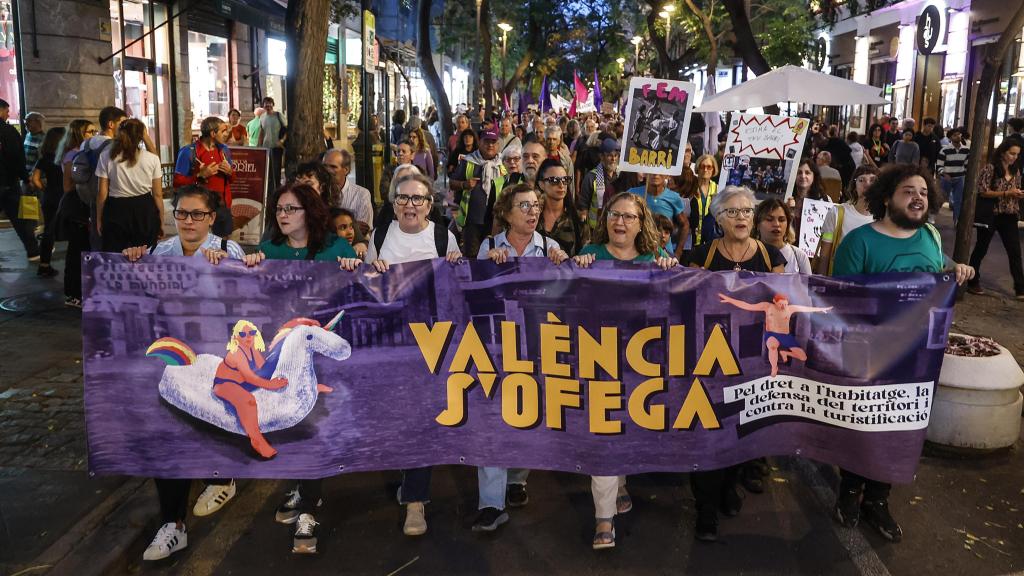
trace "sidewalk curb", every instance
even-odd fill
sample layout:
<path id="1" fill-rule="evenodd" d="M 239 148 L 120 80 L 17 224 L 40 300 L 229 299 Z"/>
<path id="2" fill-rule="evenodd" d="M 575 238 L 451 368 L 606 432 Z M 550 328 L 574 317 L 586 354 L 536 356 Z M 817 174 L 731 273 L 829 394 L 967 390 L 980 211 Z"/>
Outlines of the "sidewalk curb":
<path id="1" fill-rule="evenodd" d="M 124 484 L 71 528 L 67 533 L 35 559 L 34 565 L 51 565 L 50 575 L 73 574 L 77 576 L 100 576 L 117 572 L 118 566 L 125 567 L 127 562 L 126 553 L 134 548 L 139 540 L 144 538 L 146 529 L 158 512 L 157 500 L 153 493 L 153 488 L 146 478 L 133 478 L 126 479 Z"/>

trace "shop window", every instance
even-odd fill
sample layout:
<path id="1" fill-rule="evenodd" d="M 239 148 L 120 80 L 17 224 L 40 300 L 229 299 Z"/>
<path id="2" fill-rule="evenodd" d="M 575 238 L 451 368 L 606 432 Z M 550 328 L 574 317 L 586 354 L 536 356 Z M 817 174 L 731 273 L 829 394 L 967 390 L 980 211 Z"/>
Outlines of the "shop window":
<path id="1" fill-rule="evenodd" d="M 15 36 L 13 14 L 10 0 L 0 1 L 0 97 L 10 104 L 9 122 L 13 125 L 18 124 L 21 114 L 19 83 L 17 59 L 19 56 L 16 51 L 17 41 Z"/>
<path id="2" fill-rule="evenodd" d="M 218 36 L 188 31 L 188 49 L 190 96 L 192 112 L 192 130 L 197 132 L 203 119 L 210 116 L 218 116 L 226 120 L 230 109 L 229 89 L 230 85 L 230 66 L 228 50 L 228 39 Z"/>

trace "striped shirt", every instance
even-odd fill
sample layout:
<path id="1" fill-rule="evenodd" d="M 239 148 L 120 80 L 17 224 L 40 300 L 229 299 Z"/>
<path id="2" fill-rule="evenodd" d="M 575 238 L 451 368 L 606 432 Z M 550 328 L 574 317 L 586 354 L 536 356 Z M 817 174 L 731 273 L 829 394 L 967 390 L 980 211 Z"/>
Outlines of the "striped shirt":
<path id="1" fill-rule="evenodd" d="M 954 178 L 965 176 L 967 169 L 967 162 L 970 150 L 967 146 L 962 145 L 958 148 L 951 145 L 943 148 L 939 153 L 936 163 L 936 173 L 941 175 L 944 174 Z"/>

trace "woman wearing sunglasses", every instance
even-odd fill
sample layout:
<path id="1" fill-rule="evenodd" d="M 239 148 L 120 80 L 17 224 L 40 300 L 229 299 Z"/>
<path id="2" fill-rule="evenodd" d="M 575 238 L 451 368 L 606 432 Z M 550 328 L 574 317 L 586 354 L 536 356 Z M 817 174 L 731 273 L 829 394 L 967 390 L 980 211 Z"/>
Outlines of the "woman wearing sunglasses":
<path id="1" fill-rule="evenodd" d="M 201 186 L 189 185 L 178 189 L 172 202 L 174 218 L 178 235 L 161 242 L 151 249 L 145 245 L 125 249 L 121 253 L 133 263 L 148 253 L 159 256 L 180 256 L 204 258 L 216 266 L 223 258 L 242 260 L 245 255 L 238 243 L 215 236 L 210 232 L 222 200 L 219 195 Z M 192 483 L 191 479 L 159 479 L 155 480 L 160 503 L 162 526 L 144 553 L 143 560 L 160 560 L 187 546 L 187 534 L 184 523 L 187 513 L 187 505 Z M 200 517 L 213 514 L 237 494 L 234 479 L 217 478 L 204 480 L 205 487 L 193 509 L 193 514 Z M 222 370 L 218 367 L 217 375 L 222 376 Z M 238 411 L 241 420 L 245 405 L 242 411 Z M 245 379 L 239 375 L 238 381 Z"/>
<path id="2" fill-rule="evenodd" d="M 571 179 L 560 161 L 548 157 L 538 168 L 536 178 L 535 187 L 541 194 L 540 231 L 544 236 L 557 242 L 565 252 L 572 256 L 578 254 L 589 238 L 589 229 L 581 220 L 576 210 L 569 207 L 568 189 Z"/>
<path id="3" fill-rule="evenodd" d="M 640 197 L 628 192 L 622 192 L 612 197 L 608 202 L 599 219 L 602 224 L 597 228 L 593 243 L 587 245 L 573 260 L 580 267 L 587 268 L 597 260 L 612 260 L 642 263 L 654 263 L 665 271 L 680 264 L 660 247 L 661 234 L 657 228 L 651 211 Z M 625 476 L 592 476 L 592 492 L 595 508 L 595 533 L 592 545 L 594 550 L 615 547 L 614 518 L 616 514 L 624 514 L 632 509 L 631 499 L 625 487 Z"/>

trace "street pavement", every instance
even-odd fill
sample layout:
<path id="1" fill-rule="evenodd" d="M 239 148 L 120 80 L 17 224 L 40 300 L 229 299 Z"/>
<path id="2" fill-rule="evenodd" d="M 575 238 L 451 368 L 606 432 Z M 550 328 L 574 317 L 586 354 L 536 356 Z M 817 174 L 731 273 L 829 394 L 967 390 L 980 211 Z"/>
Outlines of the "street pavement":
<path id="1" fill-rule="evenodd" d="M 82 395 L 80 311 L 63 307 L 60 279 L 37 279 L 12 230 L 0 224 L 0 341 L 6 350 L 0 363 L 0 574 L 247 574 L 574 574 L 953 574 L 990 575 L 1020 572 L 1024 565 L 1024 458 L 1017 449 L 983 458 L 960 458 L 925 451 L 916 482 L 894 488 L 891 507 L 906 531 L 903 543 L 889 544 L 868 528 L 843 529 L 829 518 L 836 475 L 832 467 L 793 457 L 772 458 L 774 470 L 764 495 L 747 494 L 740 517 L 722 520 L 720 542 L 709 545 L 693 541 L 694 506 L 684 474 L 646 474 L 628 478 L 635 509 L 617 520 L 618 547 L 611 551 L 592 552 L 593 511 L 588 478 L 573 474 L 537 471 L 529 477 L 530 505 L 511 511 L 511 520 L 494 534 L 482 535 L 468 530 L 476 511 L 476 473 L 471 467 L 447 466 L 435 470 L 426 536 L 411 539 L 401 534 L 403 512 L 393 497 L 399 474 L 391 471 L 338 476 L 325 482 L 325 505 L 320 515 L 320 555 L 291 555 L 291 528 L 273 523 L 273 512 L 289 486 L 284 482 L 239 480 L 237 497 L 211 518 L 189 518 L 189 548 L 162 562 L 142 564 L 141 553 L 158 526 L 153 483 L 138 479 L 88 476 Z M 957 307 L 954 330 L 995 337 L 1024 361 L 1024 339 L 1019 336 L 1024 304 L 1015 302 L 1003 247 L 995 242 L 985 263 L 985 297 L 967 296 Z M 938 221 L 948 252 L 952 241 L 948 211 Z M 54 264 L 63 270 L 61 250 Z"/>

